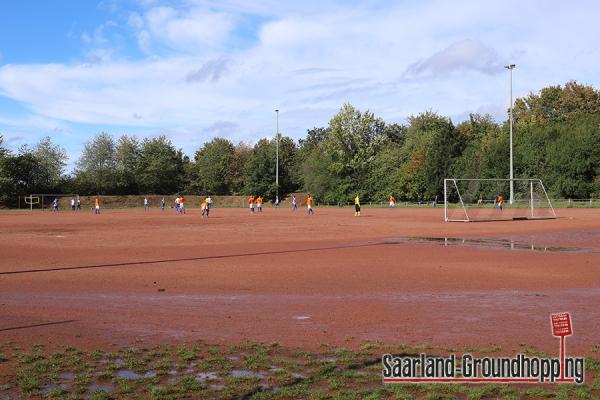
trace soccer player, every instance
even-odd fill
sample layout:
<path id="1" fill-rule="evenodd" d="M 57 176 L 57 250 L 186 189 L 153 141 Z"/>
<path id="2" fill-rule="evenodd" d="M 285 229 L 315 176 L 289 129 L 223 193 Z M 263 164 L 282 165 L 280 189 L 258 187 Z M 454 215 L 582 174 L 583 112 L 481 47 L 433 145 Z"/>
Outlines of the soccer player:
<path id="1" fill-rule="evenodd" d="M 313 205 L 314 201 L 311 195 L 309 193 L 306 201 L 307 203 L 307 215 L 309 215 L 309 216 L 313 214 Z"/>
<path id="2" fill-rule="evenodd" d="M 185 206 L 185 200 L 183 195 L 181 195 L 179 203 L 180 210 L 180 214 L 181 213 L 185 214 L 186 213 Z"/>
<path id="3" fill-rule="evenodd" d="M 98 196 L 96 196 L 95 201 L 95 214 L 100 214 L 100 200 Z"/>
<path id="4" fill-rule="evenodd" d="M 278 196 L 277 194 L 275 201 L 275 207 L 278 208 L 279 208 L 280 204 L 280 201 Z"/>
<path id="5" fill-rule="evenodd" d="M 255 200 L 253 195 L 250 195 L 248 202 L 251 215 L 252 214 L 254 213 L 254 204 Z"/>
<path id="6" fill-rule="evenodd" d="M 77 199 L 77 210 L 80 210 L 81 208 L 81 201 L 79 197 Z"/>
<path id="7" fill-rule="evenodd" d="M 148 211 L 149 209 L 149 205 L 148 200 L 145 196 L 144 201 L 144 211 Z"/>
<path id="8" fill-rule="evenodd" d="M 202 212 L 201 213 L 203 219 L 205 217 L 205 214 L 207 218 L 209 215 L 208 198 L 206 198 L 201 204 L 201 208 Z"/>
<path id="9" fill-rule="evenodd" d="M 161 202 L 161 211 L 164 212 L 165 208 L 165 201 L 164 197 L 162 197 Z"/>
<path id="10" fill-rule="evenodd" d="M 395 198 L 391 195 L 390 194 L 389 203 L 389 207 L 391 208 L 395 208 Z"/>
<path id="11" fill-rule="evenodd" d="M 212 205 L 213 201 L 211 197 L 210 198 L 210 194 L 207 198 L 207 208 L 209 211 L 211 207 L 212 209 Z"/>
<path id="12" fill-rule="evenodd" d="M 53 202 L 53 212 L 58 212 L 58 198 L 55 198 Z"/>
<path id="13" fill-rule="evenodd" d="M 76 208 L 75 203 L 75 199 L 73 198 L 71 198 L 70 202 L 72 211 L 75 211 Z"/>
<path id="14" fill-rule="evenodd" d="M 175 200 L 175 209 L 176 213 L 179 213 L 180 211 L 180 198 L 178 194 Z"/>
<path id="15" fill-rule="evenodd" d="M 297 204 L 295 195 L 293 195 L 292 202 L 292 211 L 296 211 L 297 208 Z"/>
<path id="16" fill-rule="evenodd" d="M 263 198 L 260 194 L 256 200 L 257 208 L 257 212 L 262 213 Z"/>
<path id="17" fill-rule="evenodd" d="M 359 217 L 360 215 L 360 202 L 359 195 L 357 194 L 354 200 L 355 208 L 355 217 Z"/>
<path id="18" fill-rule="evenodd" d="M 483 194 L 481 191 L 480 194 L 477 204 L 479 206 L 483 205 L 484 200 L 483 198 Z"/>
<path id="19" fill-rule="evenodd" d="M 503 210 L 503 197 L 502 195 L 498 195 L 497 202 L 498 209 L 501 211 Z"/>

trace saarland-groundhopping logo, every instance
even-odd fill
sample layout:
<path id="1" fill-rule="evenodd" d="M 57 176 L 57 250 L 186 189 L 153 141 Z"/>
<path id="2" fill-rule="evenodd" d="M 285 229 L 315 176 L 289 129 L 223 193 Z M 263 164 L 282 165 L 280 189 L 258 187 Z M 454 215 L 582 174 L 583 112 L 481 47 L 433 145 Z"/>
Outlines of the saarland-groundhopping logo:
<path id="1" fill-rule="evenodd" d="M 540 357 L 530 356 L 520 353 L 512 357 L 475 357 L 470 354 L 464 354 L 459 358 L 455 353 L 445 357 L 429 356 L 423 353 L 418 356 L 395 356 L 388 354 L 382 355 L 383 377 L 383 383 L 429 383 L 433 382 L 450 383 L 556 383 L 554 382 L 584 384 L 585 362 L 584 357 L 565 357 L 565 338 L 573 334 L 570 314 L 564 312 L 550 315 L 552 335 L 560 338 L 560 354 L 558 358 Z"/>

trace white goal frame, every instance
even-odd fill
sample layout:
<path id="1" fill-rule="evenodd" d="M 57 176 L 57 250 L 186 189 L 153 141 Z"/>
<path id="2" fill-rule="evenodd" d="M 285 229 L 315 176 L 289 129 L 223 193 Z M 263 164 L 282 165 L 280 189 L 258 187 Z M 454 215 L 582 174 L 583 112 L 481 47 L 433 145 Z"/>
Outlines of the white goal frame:
<path id="1" fill-rule="evenodd" d="M 448 178 L 444 180 L 444 218 L 445 222 L 464 222 L 487 221 L 516 220 L 525 220 L 552 219 L 557 218 L 555 211 L 547 194 L 545 187 L 540 179 L 527 179 L 519 178 L 515 179 L 491 178 L 484 178 L 480 179 L 474 178 L 465 179 L 461 178 Z M 495 182 L 502 182 L 511 183 L 518 182 L 522 185 L 526 183 L 529 188 L 528 211 L 524 211 L 519 215 L 510 215 L 505 217 L 501 215 L 481 218 L 470 216 L 468 211 L 470 208 L 463 200 L 463 196 L 457 183 L 466 181 Z M 536 214 L 534 194 L 534 184 L 541 189 L 547 203 L 547 215 Z M 458 199 L 457 205 L 462 209 L 462 213 L 465 217 L 449 216 L 449 190 L 455 189 Z"/>

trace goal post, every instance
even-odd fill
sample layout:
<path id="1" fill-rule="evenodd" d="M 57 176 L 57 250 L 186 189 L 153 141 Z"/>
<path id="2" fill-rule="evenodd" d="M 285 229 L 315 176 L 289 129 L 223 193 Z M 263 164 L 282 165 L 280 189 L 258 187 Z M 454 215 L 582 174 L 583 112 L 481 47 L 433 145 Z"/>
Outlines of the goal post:
<path id="1" fill-rule="evenodd" d="M 38 196 L 31 195 L 27 196 L 24 196 L 24 201 L 26 205 L 29 205 L 30 209 L 32 211 L 35 204 L 36 206 L 40 204 L 40 197 Z"/>
<path id="2" fill-rule="evenodd" d="M 543 219 L 556 218 L 556 214 L 541 179 L 512 179 L 514 198 L 511 204 L 509 200 L 511 179 L 468 179 L 450 178 L 444 180 L 444 218 L 446 222 L 463 222 L 530 219 Z"/>

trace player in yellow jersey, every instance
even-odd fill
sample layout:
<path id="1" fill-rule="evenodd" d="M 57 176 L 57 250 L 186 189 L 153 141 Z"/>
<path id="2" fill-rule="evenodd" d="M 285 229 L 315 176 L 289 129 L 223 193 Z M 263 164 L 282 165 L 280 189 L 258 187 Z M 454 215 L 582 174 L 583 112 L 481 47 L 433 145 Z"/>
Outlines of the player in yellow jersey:
<path id="1" fill-rule="evenodd" d="M 359 217 L 361 212 L 360 202 L 359 195 L 357 194 L 354 200 L 355 208 L 355 217 Z"/>

